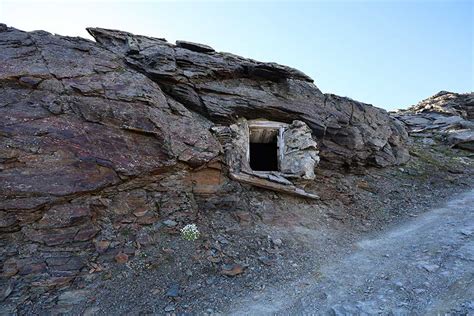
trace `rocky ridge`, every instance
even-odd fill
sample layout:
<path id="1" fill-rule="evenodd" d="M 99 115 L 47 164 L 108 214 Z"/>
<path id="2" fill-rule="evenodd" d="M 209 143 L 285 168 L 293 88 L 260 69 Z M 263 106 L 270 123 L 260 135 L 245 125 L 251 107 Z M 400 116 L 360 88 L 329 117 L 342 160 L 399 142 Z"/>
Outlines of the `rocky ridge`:
<path id="1" fill-rule="evenodd" d="M 424 100 L 406 110 L 401 110 L 391 114 L 406 125 L 411 136 L 424 139 L 422 140 L 429 143 L 437 142 L 443 142 L 451 146 L 462 148 L 467 150 L 474 151 L 474 92 L 463 94 L 441 91 L 435 95 Z"/>

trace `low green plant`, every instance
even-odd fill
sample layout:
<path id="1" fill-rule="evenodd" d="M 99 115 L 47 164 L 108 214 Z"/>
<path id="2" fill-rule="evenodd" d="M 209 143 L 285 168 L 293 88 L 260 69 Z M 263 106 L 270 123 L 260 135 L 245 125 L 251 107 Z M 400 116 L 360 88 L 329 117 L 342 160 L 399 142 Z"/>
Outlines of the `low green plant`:
<path id="1" fill-rule="evenodd" d="M 189 241 L 193 241 L 198 239 L 200 235 L 200 233 L 196 225 L 194 224 L 189 224 L 187 225 L 181 229 L 181 234 L 182 238 Z"/>

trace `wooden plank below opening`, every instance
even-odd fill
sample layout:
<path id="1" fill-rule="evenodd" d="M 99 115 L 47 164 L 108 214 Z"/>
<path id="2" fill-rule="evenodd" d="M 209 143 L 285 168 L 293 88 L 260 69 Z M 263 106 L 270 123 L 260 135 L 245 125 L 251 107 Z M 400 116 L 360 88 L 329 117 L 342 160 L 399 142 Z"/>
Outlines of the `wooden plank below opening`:
<path id="1" fill-rule="evenodd" d="M 254 176 L 242 173 L 232 173 L 231 171 L 230 176 L 231 179 L 247 184 L 250 184 L 259 187 L 285 193 L 312 199 L 319 199 L 319 196 L 313 193 L 307 192 L 300 188 L 296 187 L 293 185 L 287 185 L 270 181 Z"/>

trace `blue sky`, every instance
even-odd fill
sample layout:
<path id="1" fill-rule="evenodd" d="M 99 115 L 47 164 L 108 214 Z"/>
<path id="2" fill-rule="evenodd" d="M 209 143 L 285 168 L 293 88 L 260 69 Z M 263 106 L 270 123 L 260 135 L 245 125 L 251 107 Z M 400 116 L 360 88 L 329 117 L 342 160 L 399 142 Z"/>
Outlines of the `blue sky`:
<path id="1" fill-rule="evenodd" d="M 205 43 L 220 51 L 225 51 L 259 60 L 276 62 L 298 68 L 313 78 L 317 86 L 324 92 L 346 96 L 387 109 L 404 108 L 440 91 L 470 92 L 474 90 L 474 50 L 473 46 L 474 26 L 474 1 L 411 1 L 407 0 L 397 1 L 272 1 L 268 0 L 246 1 L 122 1 L 46 1 L 0 0 L 0 22 L 24 30 L 42 29 L 63 35 L 89 37 L 85 30 L 86 26 L 97 26 L 124 30 L 139 34 L 165 38 L 171 42 L 179 39 Z"/>

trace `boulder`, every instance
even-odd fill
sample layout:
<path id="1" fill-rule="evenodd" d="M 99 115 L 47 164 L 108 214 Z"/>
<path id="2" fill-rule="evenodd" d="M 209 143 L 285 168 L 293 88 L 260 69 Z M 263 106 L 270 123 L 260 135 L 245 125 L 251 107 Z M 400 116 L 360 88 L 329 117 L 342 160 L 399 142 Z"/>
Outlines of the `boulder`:
<path id="1" fill-rule="evenodd" d="M 459 148 L 465 149 L 467 150 L 474 151 L 474 129 L 469 129 L 471 130 L 459 130 L 453 131 L 447 134 L 447 140 L 450 144 Z"/>

